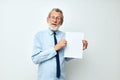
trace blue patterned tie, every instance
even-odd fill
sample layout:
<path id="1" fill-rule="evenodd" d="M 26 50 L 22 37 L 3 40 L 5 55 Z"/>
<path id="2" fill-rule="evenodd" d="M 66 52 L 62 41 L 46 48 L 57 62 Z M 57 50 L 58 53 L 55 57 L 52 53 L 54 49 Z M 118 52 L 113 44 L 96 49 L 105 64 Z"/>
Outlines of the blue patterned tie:
<path id="1" fill-rule="evenodd" d="M 59 78 L 60 76 L 60 67 L 59 54 L 57 50 L 57 53 L 55 57 L 56 57 L 56 66 L 57 64 L 56 69 L 57 69 L 56 72 L 56 77 Z M 54 36 L 54 42 L 56 46 L 57 43 L 56 34 L 57 33 L 53 32 Z"/>

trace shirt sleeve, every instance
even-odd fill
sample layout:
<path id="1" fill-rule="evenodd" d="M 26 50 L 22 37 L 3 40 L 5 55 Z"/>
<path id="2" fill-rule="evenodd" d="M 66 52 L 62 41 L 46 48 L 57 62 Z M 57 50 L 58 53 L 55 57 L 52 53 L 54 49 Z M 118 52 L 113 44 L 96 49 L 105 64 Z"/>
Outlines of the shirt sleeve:
<path id="1" fill-rule="evenodd" d="M 57 54 L 54 48 L 55 47 L 52 47 L 48 49 L 43 51 L 42 48 L 42 44 L 40 42 L 39 37 L 37 34 L 34 39 L 34 44 L 33 49 L 32 60 L 35 64 L 39 64 L 49 60 L 50 59 L 54 57 L 55 57 L 56 53 Z"/>
<path id="2" fill-rule="evenodd" d="M 65 61 L 70 61 L 74 59 L 75 58 L 65 58 Z"/>

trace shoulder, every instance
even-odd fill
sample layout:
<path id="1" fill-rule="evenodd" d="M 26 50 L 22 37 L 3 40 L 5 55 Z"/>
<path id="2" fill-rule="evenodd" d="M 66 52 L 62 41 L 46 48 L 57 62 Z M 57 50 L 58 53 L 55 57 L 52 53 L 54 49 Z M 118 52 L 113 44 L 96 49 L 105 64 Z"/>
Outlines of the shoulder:
<path id="1" fill-rule="evenodd" d="M 59 34 L 65 35 L 65 32 L 61 31 L 57 31 L 59 32 Z"/>
<path id="2" fill-rule="evenodd" d="M 35 37 L 40 37 L 41 35 L 41 37 L 48 31 L 45 30 L 40 31 L 36 32 Z"/>
<path id="3" fill-rule="evenodd" d="M 47 32 L 49 31 L 46 30 L 43 30 L 36 32 L 36 35 L 42 35 L 46 33 Z"/>

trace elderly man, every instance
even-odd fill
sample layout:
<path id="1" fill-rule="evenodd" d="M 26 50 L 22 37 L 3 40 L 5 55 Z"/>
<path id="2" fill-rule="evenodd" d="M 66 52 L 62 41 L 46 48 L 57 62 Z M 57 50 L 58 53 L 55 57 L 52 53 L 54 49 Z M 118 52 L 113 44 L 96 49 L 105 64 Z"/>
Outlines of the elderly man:
<path id="1" fill-rule="evenodd" d="M 68 58 L 65 58 L 64 55 L 64 48 L 67 44 L 67 41 L 65 39 L 65 33 L 61 31 L 58 30 L 61 25 L 62 25 L 63 21 L 64 18 L 63 13 L 60 9 L 56 8 L 55 8 L 51 10 L 47 18 L 47 22 L 49 26 L 49 29 L 42 31 L 38 32 L 35 36 L 34 43 L 34 47 L 33 52 L 32 59 L 35 64 L 38 64 L 38 79 L 41 80 L 65 80 L 65 70 L 64 63 L 67 59 L 68 61 Z M 83 40 L 83 48 L 84 50 L 88 48 L 87 47 L 88 44 L 86 40 Z"/>

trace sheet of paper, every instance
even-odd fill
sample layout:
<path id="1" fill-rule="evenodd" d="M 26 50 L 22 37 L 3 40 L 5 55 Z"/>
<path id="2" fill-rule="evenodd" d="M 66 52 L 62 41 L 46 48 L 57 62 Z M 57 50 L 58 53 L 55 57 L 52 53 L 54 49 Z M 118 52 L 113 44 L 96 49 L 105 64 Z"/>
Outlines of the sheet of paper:
<path id="1" fill-rule="evenodd" d="M 82 41 L 84 37 L 84 34 L 80 32 L 66 32 L 66 37 L 65 38 L 67 41 L 67 46 L 65 48 L 65 52 L 64 57 L 74 58 L 78 58 L 81 59 L 82 58 L 83 50 L 83 45 Z"/>

